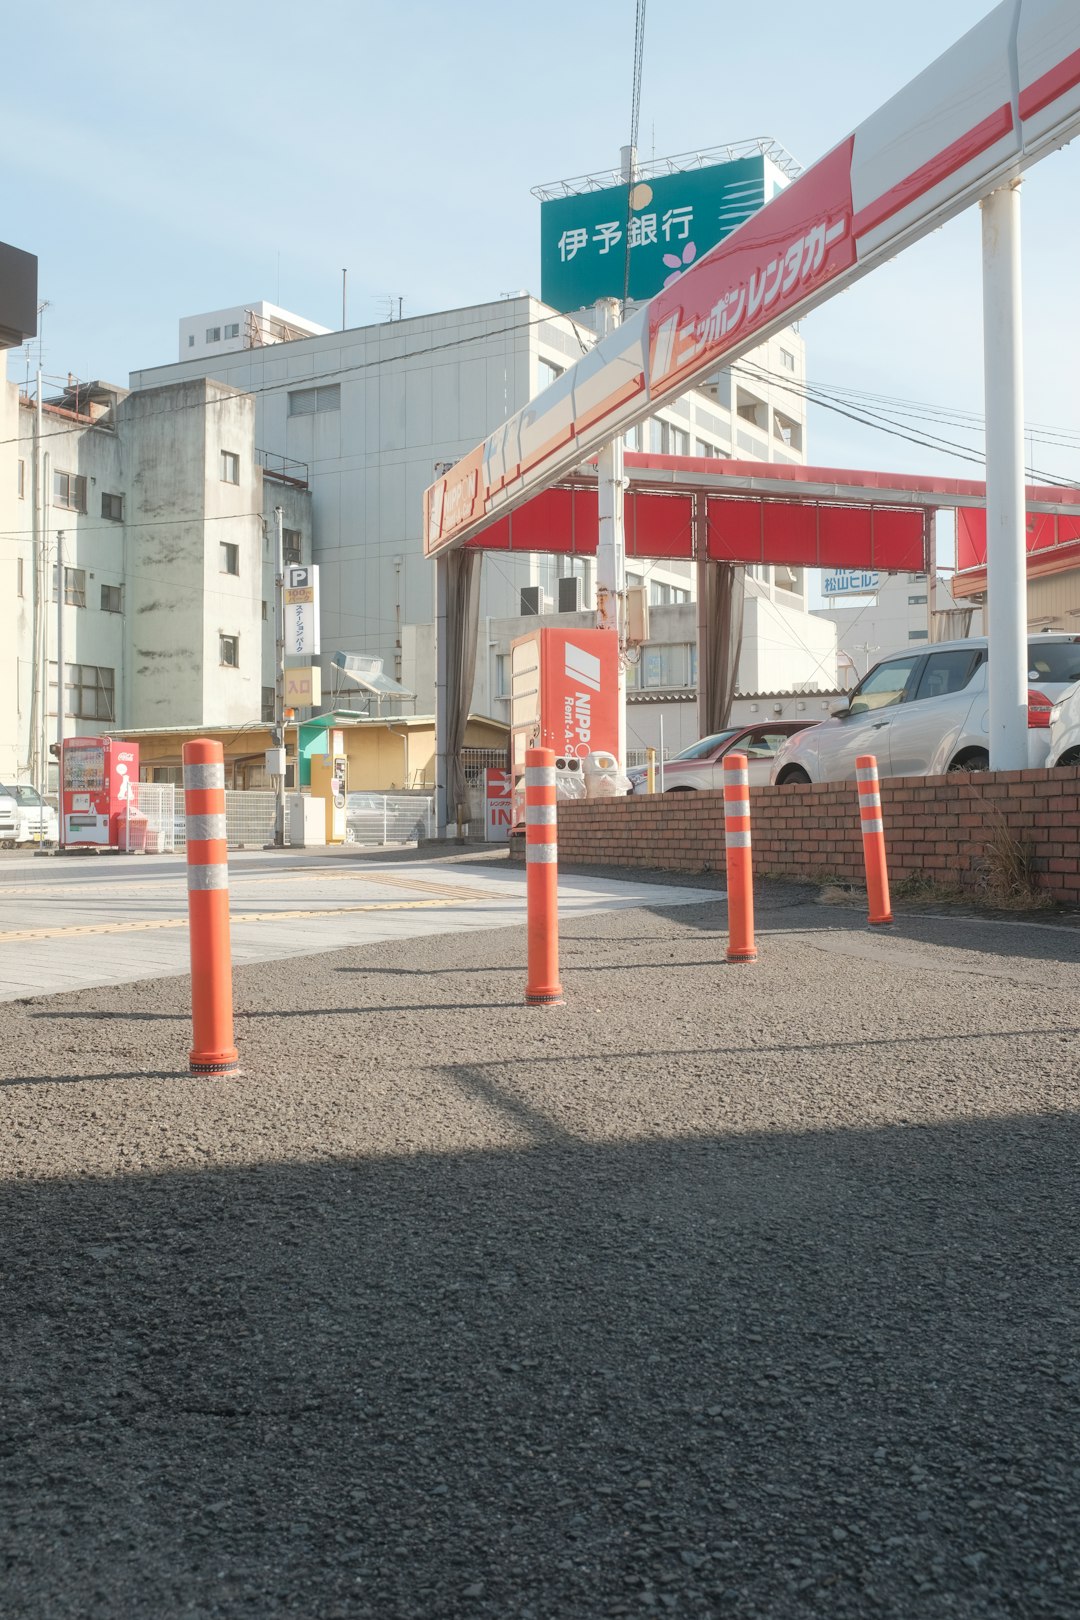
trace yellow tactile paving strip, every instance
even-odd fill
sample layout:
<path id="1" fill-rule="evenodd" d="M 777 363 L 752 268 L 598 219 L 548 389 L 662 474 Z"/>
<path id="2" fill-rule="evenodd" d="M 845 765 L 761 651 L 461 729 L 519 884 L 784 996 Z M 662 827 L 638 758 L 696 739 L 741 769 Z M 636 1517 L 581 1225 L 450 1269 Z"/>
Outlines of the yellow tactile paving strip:
<path id="1" fill-rule="evenodd" d="M 311 919 L 339 916 L 350 913 L 447 908 L 465 892 L 455 891 L 453 898 L 378 901 L 323 909 L 300 909 L 269 912 L 243 912 L 231 914 L 231 925 L 254 922 L 274 922 L 293 919 Z M 0 943 L 34 942 L 48 939 L 184 928 L 188 927 L 188 917 L 180 917 L 83 925 L 71 925 L 20 931 L 0 932 Z"/>
<path id="2" fill-rule="evenodd" d="M 352 872 L 317 873 L 289 872 L 247 874 L 241 869 L 233 868 L 233 881 L 238 887 L 256 884 L 298 882 L 315 883 L 353 881 L 457 898 L 488 899 L 499 897 L 499 888 L 482 890 L 389 874 Z M 6 898 L 85 897 L 92 898 L 103 894 L 118 897 L 128 894 L 183 884 L 183 872 L 146 881 L 124 882 L 120 886 L 105 880 L 76 884 L 0 885 L 0 905 Z"/>

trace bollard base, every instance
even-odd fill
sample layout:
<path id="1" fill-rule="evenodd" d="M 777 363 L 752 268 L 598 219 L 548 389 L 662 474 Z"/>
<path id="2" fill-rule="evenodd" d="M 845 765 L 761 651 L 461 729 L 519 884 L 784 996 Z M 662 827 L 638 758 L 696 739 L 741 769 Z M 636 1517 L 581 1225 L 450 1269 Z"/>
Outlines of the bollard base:
<path id="1" fill-rule="evenodd" d="M 738 952 L 728 951 L 726 955 L 726 961 L 730 964 L 735 965 L 753 962 L 757 959 L 758 953 L 756 948 L 749 951 Z"/>
<path id="2" fill-rule="evenodd" d="M 891 913 L 882 917 L 872 917 L 868 918 L 868 922 L 872 926 L 884 925 L 891 924 L 894 920 Z"/>
<path id="3" fill-rule="evenodd" d="M 542 992 L 526 991 L 525 1000 L 526 1005 L 539 1006 L 565 1005 L 565 1000 L 561 986 L 549 992 Z"/>
<path id="4" fill-rule="evenodd" d="M 189 1053 L 189 1074 L 212 1077 L 230 1077 L 239 1074 L 239 1064 L 238 1053 L 234 1051 L 232 1053 L 212 1054 L 201 1054 Z"/>

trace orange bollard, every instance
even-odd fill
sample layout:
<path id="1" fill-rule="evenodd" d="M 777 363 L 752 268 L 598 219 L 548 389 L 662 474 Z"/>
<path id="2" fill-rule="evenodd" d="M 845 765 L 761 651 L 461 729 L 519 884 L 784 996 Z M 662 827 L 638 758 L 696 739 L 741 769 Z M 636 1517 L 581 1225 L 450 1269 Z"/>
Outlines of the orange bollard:
<path id="1" fill-rule="evenodd" d="M 873 755 L 863 755 L 856 758 L 856 771 L 869 908 L 869 924 L 886 924 L 893 922 L 889 889 L 879 781 L 876 759 Z"/>
<path id="2" fill-rule="evenodd" d="M 558 949 L 558 905 L 555 755 L 551 749 L 535 748 L 526 750 L 525 791 L 528 961 L 525 1000 L 528 1005 L 562 1005 L 563 993 L 559 978 Z"/>
<path id="3" fill-rule="evenodd" d="M 224 1077 L 238 1072 L 238 1055 L 234 1042 L 223 749 L 219 742 L 196 740 L 183 745 L 183 767 L 187 837 L 187 864 L 192 993 L 193 1045 L 189 1055 L 189 1073 Z"/>
<path id="4" fill-rule="evenodd" d="M 748 768 L 747 757 L 740 753 L 729 753 L 723 759 L 724 779 L 725 844 L 728 894 L 729 942 L 726 957 L 731 964 L 756 960 L 757 952 L 754 940 L 754 921 Z"/>

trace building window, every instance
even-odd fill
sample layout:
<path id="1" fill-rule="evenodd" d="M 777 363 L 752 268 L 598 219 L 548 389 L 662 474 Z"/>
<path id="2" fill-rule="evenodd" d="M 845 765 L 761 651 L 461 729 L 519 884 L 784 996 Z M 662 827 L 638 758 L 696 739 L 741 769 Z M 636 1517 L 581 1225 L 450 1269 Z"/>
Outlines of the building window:
<path id="1" fill-rule="evenodd" d="M 239 637 L 235 635 L 219 634 L 220 663 L 223 667 L 234 668 L 239 668 Z"/>
<path id="2" fill-rule="evenodd" d="M 908 605 L 911 606 L 927 604 L 927 594 L 912 594 L 908 596 Z"/>
<path id="3" fill-rule="evenodd" d="M 263 622 L 268 622 L 268 603 L 264 598 L 261 603 L 261 618 Z"/>
<path id="4" fill-rule="evenodd" d="M 537 359 L 538 392 L 542 391 L 553 384 L 563 374 L 564 368 L 542 358 Z"/>
<path id="5" fill-rule="evenodd" d="M 78 568 L 64 567 L 64 599 L 66 604 L 81 607 L 86 607 L 86 570 Z M 56 603 L 57 591 L 56 570 L 53 568 L 52 599 Z"/>
<path id="6" fill-rule="evenodd" d="M 211 327 L 206 329 L 205 341 L 209 344 L 219 342 L 221 338 L 221 331 L 220 327 Z"/>
<path id="7" fill-rule="evenodd" d="M 683 456 L 689 455 L 689 434 L 684 430 L 671 425 L 669 436 L 671 454 Z"/>
<path id="8" fill-rule="evenodd" d="M 227 340 L 239 337 L 239 323 L 229 323 L 224 326 L 224 338 Z"/>
<path id="9" fill-rule="evenodd" d="M 642 650 L 638 678 L 639 687 L 655 689 L 670 689 L 684 687 L 687 682 L 689 662 L 688 654 L 689 648 L 686 644 L 658 645 L 647 644 Z"/>
<path id="10" fill-rule="evenodd" d="M 302 563 L 301 533 L 297 530 L 283 529 L 282 533 L 283 541 L 283 560 L 285 565 L 298 565 Z"/>
<path id="11" fill-rule="evenodd" d="M 495 661 L 496 687 L 496 698 L 509 698 L 511 694 L 511 683 L 510 654 L 497 654 Z"/>
<path id="12" fill-rule="evenodd" d="M 292 392 L 288 394 L 290 416 L 307 415 L 340 410 L 340 384 L 332 384 Z"/>
<path id="13" fill-rule="evenodd" d="M 102 612 L 121 613 L 123 609 L 123 586 L 102 584 L 101 589 L 100 607 Z"/>
<path id="14" fill-rule="evenodd" d="M 19 459 L 17 465 L 17 490 L 19 499 L 25 499 L 25 472 L 26 464 L 23 459 Z"/>
<path id="15" fill-rule="evenodd" d="M 239 484 L 239 455 L 222 449 L 221 454 L 221 471 L 220 476 L 222 481 L 237 485 Z"/>
<path id="16" fill-rule="evenodd" d="M 796 369 L 795 358 L 793 354 L 785 349 L 781 348 L 779 352 L 780 356 L 781 367 L 789 372 L 794 373 Z"/>
<path id="17" fill-rule="evenodd" d="M 925 581 L 928 576 L 924 573 L 909 573 L 908 578 L 909 584 L 921 583 Z"/>
<path id="18" fill-rule="evenodd" d="M 914 640 L 923 640 L 928 639 L 928 631 L 924 629 L 920 630 L 909 631 L 908 637 L 909 641 Z"/>
<path id="19" fill-rule="evenodd" d="M 24 596 L 24 559 L 20 557 L 16 559 L 16 571 L 17 594 L 20 598 Z"/>
<path id="20" fill-rule="evenodd" d="M 59 471 L 54 473 L 53 482 L 53 504 L 66 509 L 86 513 L 86 477 Z"/>
<path id="21" fill-rule="evenodd" d="M 115 720 L 115 671 L 110 668 L 77 664 L 65 664 L 65 712 L 75 718 Z M 50 687 L 55 714 L 56 665 L 53 661 L 50 665 Z"/>
<path id="22" fill-rule="evenodd" d="M 123 520 L 123 496 L 115 494 L 102 493 L 101 500 L 101 517 L 119 522 Z"/>
<path id="23" fill-rule="evenodd" d="M 624 436 L 624 448 L 632 452 L 640 452 L 642 447 L 642 426 L 640 422 L 628 430 Z"/>
<path id="24" fill-rule="evenodd" d="M 695 453 L 699 456 L 705 458 L 717 458 L 717 448 L 709 442 L 698 439 L 696 443 Z"/>
<path id="25" fill-rule="evenodd" d="M 276 718 L 276 690 L 274 686 L 262 687 L 261 718 L 264 722 L 273 722 Z"/>
<path id="26" fill-rule="evenodd" d="M 188 346 L 191 347 L 195 346 L 196 339 L 194 334 L 188 334 Z"/>
<path id="27" fill-rule="evenodd" d="M 220 572 L 233 575 L 239 575 L 240 570 L 239 561 L 239 544 L 221 541 L 219 548 L 220 556 Z"/>

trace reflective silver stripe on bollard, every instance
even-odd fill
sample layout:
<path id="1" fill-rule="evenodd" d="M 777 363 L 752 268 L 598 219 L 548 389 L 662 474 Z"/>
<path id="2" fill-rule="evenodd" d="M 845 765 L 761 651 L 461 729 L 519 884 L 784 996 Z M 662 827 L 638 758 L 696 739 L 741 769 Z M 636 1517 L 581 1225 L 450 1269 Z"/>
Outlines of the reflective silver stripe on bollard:
<path id="1" fill-rule="evenodd" d="M 526 843 L 526 864 L 545 863 L 553 864 L 557 862 L 557 845 L 553 843 L 532 844 Z"/>
<path id="2" fill-rule="evenodd" d="M 555 825 L 557 820 L 556 811 L 556 805 L 526 805 L 526 825 Z"/>
<path id="3" fill-rule="evenodd" d="M 226 814 L 213 814 L 191 813 L 186 816 L 187 837 L 189 841 L 193 841 L 218 839 L 223 840 L 227 838 Z"/>
<path id="4" fill-rule="evenodd" d="M 188 891 L 223 890 L 228 888 L 228 869 L 226 863 L 200 864 L 188 864 Z"/>
<path id="5" fill-rule="evenodd" d="M 556 771 L 554 766 L 527 766 L 525 772 L 526 787 L 556 787 Z"/>
<path id="6" fill-rule="evenodd" d="M 184 765 L 183 770 L 185 788 L 210 790 L 217 789 L 224 791 L 225 785 L 224 765 L 220 763 L 194 763 Z"/>

